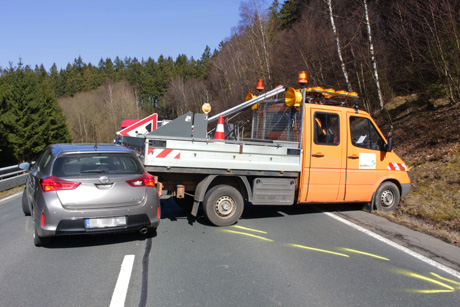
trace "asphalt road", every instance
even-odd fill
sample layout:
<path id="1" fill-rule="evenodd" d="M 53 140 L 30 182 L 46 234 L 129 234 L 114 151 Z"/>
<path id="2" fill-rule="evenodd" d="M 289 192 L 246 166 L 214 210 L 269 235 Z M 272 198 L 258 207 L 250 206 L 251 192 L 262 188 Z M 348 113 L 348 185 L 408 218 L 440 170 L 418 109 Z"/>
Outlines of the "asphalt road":
<path id="1" fill-rule="evenodd" d="M 460 306 L 460 273 L 445 271 L 442 266 L 434 266 L 375 238 L 311 207 L 259 207 L 247 206 L 239 223 L 231 227 L 213 227 L 204 218 L 192 219 L 170 199 L 162 205 L 162 219 L 156 235 L 146 236 L 135 234 L 69 237 L 56 239 L 49 248 L 36 248 L 33 244 L 31 218 L 22 214 L 19 196 L 0 202 L 0 306 L 111 306 L 168 306 L 418 306 Z"/>

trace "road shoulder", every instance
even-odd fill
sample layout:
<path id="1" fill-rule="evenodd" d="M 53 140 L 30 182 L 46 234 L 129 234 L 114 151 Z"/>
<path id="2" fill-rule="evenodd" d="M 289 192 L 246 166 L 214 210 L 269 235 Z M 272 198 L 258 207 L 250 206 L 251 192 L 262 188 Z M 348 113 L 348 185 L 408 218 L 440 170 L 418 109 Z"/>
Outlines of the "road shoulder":
<path id="1" fill-rule="evenodd" d="M 428 235 L 410 229 L 406 227 L 392 222 L 384 218 L 365 211 L 349 211 L 345 212 L 333 212 L 339 216 L 395 242 L 420 254 L 428 258 L 438 262 L 455 270 L 460 272 L 460 248 Z"/>

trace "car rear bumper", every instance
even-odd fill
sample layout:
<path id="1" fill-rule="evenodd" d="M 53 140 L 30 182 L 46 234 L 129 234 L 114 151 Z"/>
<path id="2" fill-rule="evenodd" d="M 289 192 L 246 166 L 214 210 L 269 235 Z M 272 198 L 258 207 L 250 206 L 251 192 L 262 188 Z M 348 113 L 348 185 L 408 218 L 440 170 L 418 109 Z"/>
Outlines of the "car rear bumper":
<path id="1" fill-rule="evenodd" d="M 108 233 L 114 232 L 135 231 L 141 230 L 143 228 L 157 228 L 161 219 L 158 218 L 153 221 L 150 220 L 147 214 L 140 214 L 134 215 L 127 216 L 127 220 L 126 226 L 118 227 L 94 228 L 85 228 L 85 218 L 71 219 L 64 219 L 60 221 L 55 231 L 54 235 L 58 236 L 62 235 L 85 234 Z"/>

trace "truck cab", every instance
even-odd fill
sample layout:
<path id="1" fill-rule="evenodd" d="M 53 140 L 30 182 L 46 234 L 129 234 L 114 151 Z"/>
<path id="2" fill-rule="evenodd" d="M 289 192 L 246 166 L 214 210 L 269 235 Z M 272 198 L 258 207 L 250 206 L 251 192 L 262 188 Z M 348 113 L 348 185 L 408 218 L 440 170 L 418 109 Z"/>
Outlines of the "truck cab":
<path id="1" fill-rule="evenodd" d="M 410 190 L 410 183 L 407 166 L 395 153 L 368 112 L 352 108 L 323 105 L 315 105 L 307 104 L 305 110 L 307 120 L 304 124 L 305 136 L 303 146 L 303 158 L 299 189 L 298 201 L 311 203 L 338 202 L 373 202 L 378 210 L 391 211 L 398 205 L 400 198 L 408 194 Z"/>

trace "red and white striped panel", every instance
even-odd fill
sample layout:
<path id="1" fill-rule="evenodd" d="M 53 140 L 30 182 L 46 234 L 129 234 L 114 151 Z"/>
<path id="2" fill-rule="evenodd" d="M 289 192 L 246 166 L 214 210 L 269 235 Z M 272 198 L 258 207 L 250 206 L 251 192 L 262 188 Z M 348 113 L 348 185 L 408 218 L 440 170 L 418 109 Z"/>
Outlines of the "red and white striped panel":
<path id="1" fill-rule="evenodd" d="M 387 170 L 400 171 L 407 171 L 407 166 L 405 164 L 399 163 L 389 163 Z"/>
<path id="2" fill-rule="evenodd" d="M 171 149 L 161 149 L 149 148 L 148 151 L 148 155 L 153 157 L 156 158 L 176 159 L 180 159 L 180 151 Z"/>

